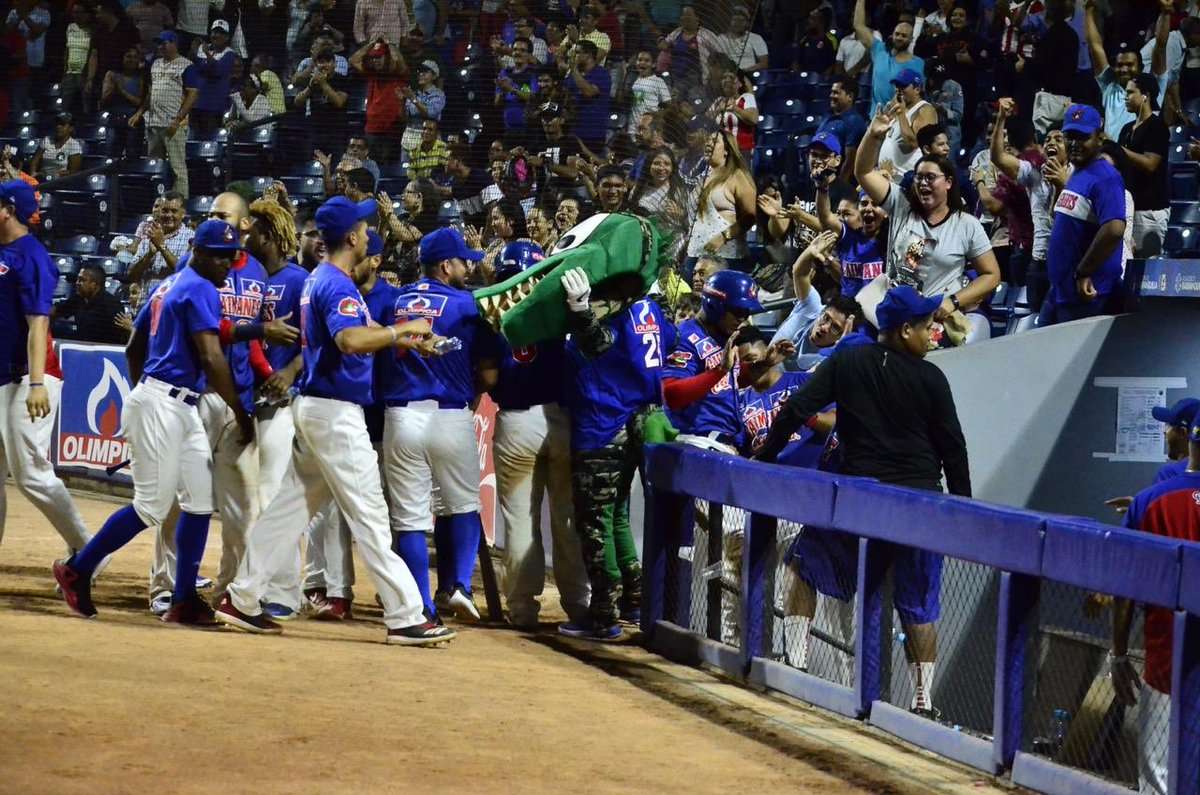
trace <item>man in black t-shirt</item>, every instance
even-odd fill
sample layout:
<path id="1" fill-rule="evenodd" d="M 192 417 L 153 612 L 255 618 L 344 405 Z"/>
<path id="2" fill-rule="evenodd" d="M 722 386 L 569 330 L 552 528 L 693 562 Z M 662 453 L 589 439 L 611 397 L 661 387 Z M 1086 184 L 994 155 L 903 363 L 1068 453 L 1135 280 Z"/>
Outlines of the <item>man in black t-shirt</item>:
<path id="1" fill-rule="evenodd" d="M 843 452 L 842 473 L 876 478 L 882 482 L 941 493 L 943 471 L 951 494 L 972 496 L 967 451 L 948 380 L 938 367 L 924 359 L 929 349 L 932 319 L 940 304 L 940 297 L 925 298 L 909 286 L 892 287 L 876 309 L 880 342 L 841 349 L 816 368 L 811 379 L 790 397 L 779 412 L 756 458 L 772 462 L 794 434 L 830 403 L 837 403 L 837 431 Z M 894 603 L 907 637 L 905 648 L 914 690 L 912 711 L 936 718 L 931 696 L 936 653 L 936 621 L 940 614 L 941 555 L 910 547 L 885 545 L 893 565 Z M 805 581 L 854 581 L 855 543 L 842 539 L 807 550 L 797 564 Z"/>
<path id="2" fill-rule="evenodd" d="M 1156 113 L 1158 88 L 1157 79 L 1143 72 L 1132 77 L 1126 87 L 1126 108 L 1137 117 L 1122 128 L 1119 139 L 1128 161 L 1127 186 L 1134 199 L 1133 234 L 1134 256 L 1140 258 L 1156 256 L 1161 252 L 1169 218 L 1168 153 L 1170 136 L 1166 125 Z"/>
<path id="3" fill-rule="evenodd" d="M 464 142 L 457 142 L 450 145 L 446 164 L 441 174 L 435 173 L 433 178 L 443 199 L 452 199 L 457 202 L 460 213 L 465 219 L 469 218 L 473 220 L 483 212 L 484 203 L 481 194 L 492 181 L 491 176 L 486 170 L 470 167 L 470 146 Z"/>
<path id="4" fill-rule="evenodd" d="M 66 300 L 54 305 L 51 312 L 52 319 L 75 318 L 77 328 L 74 332 L 60 334 L 62 338 L 114 344 L 126 344 L 130 334 L 116 324 L 116 318 L 122 311 L 122 305 L 119 299 L 104 289 L 106 279 L 104 271 L 96 266 L 89 266 L 82 269 L 77 277 L 74 294 Z"/>
<path id="5" fill-rule="evenodd" d="M 566 133 L 566 121 L 564 109 L 558 103 L 545 103 L 539 109 L 538 114 L 541 124 L 541 133 L 532 136 L 527 150 L 530 164 L 538 170 L 538 193 L 545 196 L 577 185 L 578 172 L 571 159 L 579 157 L 582 151 L 577 136 Z"/>
<path id="6" fill-rule="evenodd" d="M 320 149 L 329 152 L 340 152 L 346 131 L 347 88 L 347 78 L 337 73 L 334 53 L 327 49 L 319 51 L 314 58 L 314 66 L 307 85 L 295 96 L 294 105 L 306 105 L 311 142 L 307 150 Z"/>

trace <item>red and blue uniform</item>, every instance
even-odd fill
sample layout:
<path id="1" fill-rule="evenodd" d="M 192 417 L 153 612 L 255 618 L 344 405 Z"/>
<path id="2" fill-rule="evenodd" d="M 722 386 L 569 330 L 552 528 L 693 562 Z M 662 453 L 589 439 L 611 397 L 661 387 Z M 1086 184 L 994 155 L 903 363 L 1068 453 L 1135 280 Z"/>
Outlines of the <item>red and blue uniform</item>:
<path id="1" fill-rule="evenodd" d="M 1125 518 L 1125 527 L 1152 533 L 1173 539 L 1200 542 L 1200 472 L 1186 472 L 1173 478 L 1157 483 L 1136 494 Z M 1171 688 L 1173 610 L 1147 605 L 1144 632 L 1146 657 L 1144 679 L 1146 683 L 1161 693 L 1170 694 Z"/>
<path id="2" fill-rule="evenodd" d="M 147 328 L 149 339 L 143 375 L 195 392 L 204 391 L 206 381 L 192 336 L 197 333 L 218 331 L 222 315 L 221 304 L 217 289 L 212 283 L 189 267 L 162 280 L 139 314 L 135 325 Z"/>
<path id="3" fill-rule="evenodd" d="M 677 410 L 667 409 L 667 416 L 673 426 L 683 434 L 706 436 L 716 434 L 716 440 L 737 447 L 742 426 L 741 413 L 736 385 L 737 367 L 734 371 L 723 376 L 703 398 Z M 696 319 L 689 319 L 679 325 L 675 344 L 671 350 L 662 373 L 663 379 L 678 379 L 689 378 L 719 367 L 721 363 L 725 341 L 713 337 Z"/>
<path id="4" fill-rule="evenodd" d="M 390 405 L 416 401 L 435 400 L 444 408 L 464 408 L 475 398 L 474 366 L 480 359 L 494 357 L 496 350 L 495 335 L 480 316 L 471 292 L 425 278 L 401 288 L 393 303 L 376 319 L 382 325 L 424 319 L 429 321 L 435 334 L 460 340 L 461 348 L 436 357 L 421 357 L 403 353 L 381 357 L 383 363 L 378 369 L 380 398 Z"/>
<path id="5" fill-rule="evenodd" d="M 0 248 L 0 326 L 0 385 L 18 381 L 28 372 L 27 347 L 28 327 L 26 315 L 50 315 L 58 273 L 45 248 L 31 235 L 25 235 Z M 51 347 L 47 356 L 45 370 L 47 374 L 62 377 Z"/>
<path id="6" fill-rule="evenodd" d="M 300 301 L 301 313 L 301 346 L 304 366 L 297 390 L 301 395 L 346 401 L 363 406 L 372 404 L 372 371 L 374 356 L 342 353 L 335 341 L 337 334 L 347 328 L 367 325 L 370 318 L 367 308 L 350 276 L 329 262 L 321 262 L 305 282 Z"/>
<path id="7" fill-rule="evenodd" d="M 276 273 L 266 275 L 266 292 L 263 299 L 262 320 L 269 321 L 290 315 L 289 324 L 298 329 L 300 313 L 300 296 L 309 273 L 298 265 L 289 262 Z M 263 347 L 265 355 L 273 370 L 277 370 L 287 366 L 300 352 L 299 344 L 266 343 Z"/>
<path id="8" fill-rule="evenodd" d="M 608 445 L 633 416 L 645 406 L 661 404 L 662 398 L 662 362 L 665 343 L 673 341 L 674 327 L 665 320 L 661 309 L 653 300 L 644 299 L 635 303 L 624 313 L 605 322 L 615 334 L 611 347 L 598 357 L 586 358 L 572 339 L 566 341 L 566 400 L 571 413 L 572 434 L 571 443 L 573 451 L 597 450 Z"/>
<path id="9" fill-rule="evenodd" d="M 1156 484 L 1169 480 L 1185 473 L 1189 462 L 1187 458 L 1177 461 L 1173 461 L 1162 466 L 1156 474 L 1154 482 Z"/>

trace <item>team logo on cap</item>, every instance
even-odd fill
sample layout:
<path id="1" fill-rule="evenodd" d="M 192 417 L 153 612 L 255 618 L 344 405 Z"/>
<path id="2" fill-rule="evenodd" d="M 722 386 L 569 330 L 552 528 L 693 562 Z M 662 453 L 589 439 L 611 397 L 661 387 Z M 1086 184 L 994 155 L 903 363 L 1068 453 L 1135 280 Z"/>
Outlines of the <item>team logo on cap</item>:
<path id="1" fill-rule="evenodd" d="M 0 262 L 0 276 L 6 275 L 10 269 L 6 263 Z"/>
<path id="2" fill-rule="evenodd" d="M 223 238 L 224 242 L 229 243 L 234 242 L 234 235 L 232 227 L 226 226 L 223 232 Z"/>
<path id="3" fill-rule="evenodd" d="M 338 314 L 349 317 L 360 317 L 362 306 L 357 300 L 352 297 L 345 297 L 340 302 L 338 306 Z"/>
<path id="4" fill-rule="evenodd" d="M 1077 108 L 1072 112 L 1071 117 L 1073 121 L 1079 121 L 1083 116 L 1083 109 Z"/>
<path id="5" fill-rule="evenodd" d="M 512 350 L 513 359 L 520 364 L 528 364 L 534 361 L 539 353 L 536 345 L 517 347 Z"/>

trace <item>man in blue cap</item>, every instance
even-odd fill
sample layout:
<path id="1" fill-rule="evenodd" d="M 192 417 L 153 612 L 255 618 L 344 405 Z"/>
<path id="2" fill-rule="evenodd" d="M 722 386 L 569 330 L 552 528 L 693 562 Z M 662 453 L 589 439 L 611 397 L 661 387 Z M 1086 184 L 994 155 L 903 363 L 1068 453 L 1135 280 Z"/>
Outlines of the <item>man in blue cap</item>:
<path id="1" fill-rule="evenodd" d="M 186 158 L 187 122 L 192 108 L 199 98 L 199 74 L 190 61 L 180 53 L 178 35 L 172 31 L 163 31 L 156 39 L 160 56 L 153 61 L 150 70 L 150 87 L 140 108 L 129 120 L 130 127 L 135 127 L 144 119 L 148 156 L 166 158 L 169 162 L 175 177 L 174 190 L 186 199 L 188 195 L 188 176 Z"/>
<path id="2" fill-rule="evenodd" d="M 925 127 L 938 123 L 937 109 L 923 98 L 924 81 L 921 73 L 911 68 L 904 68 L 890 81 L 895 90 L 895 97 L 884 111 L 891 117 L 891 126 L 880 148 L 878 161 L 881 165 L 887 160 L 894 166 L 893 180 L 897 181 L 914 168 L 922 155 L 918 134 Z"/>
<path id="3" fill-rule="evenodd" d="M 830 403 L 837 403 L 837 430 L 844 452 L 842 470 L 845 474 L 873 477 L 885 483 L 941 492 L 943 470 L 950 493 L 970 497 L 971 491 L 967 451 L 949 384 L 940 369 L 923 359 L 929 350 L 933 314 L 941 303 L 938 297 L 926 298 L 908 285 L 891 288 L 876 309 L 880 342 L 841 349 L 817 368 L 810 380 L 784 404 L 756 458 L 772 462 L 796 432 Z M 914 691 L 912 710 L 934 716 L 931 697 L 936 651 L 936 621 L 940 612 L 941 556 L 915 549 L 898 546 L 891 551 L 895 570 L 895 606 L 906 632 L 906 649 Z M 853 564 L 849 555 L 830 555 L 827 560 L 814 560 L 811 565 L 838 568 Z M 813 575 L 812 584 L 838 579 L 836 571 L 829 577 Z"/>
<path id="4" fill-rule="evenodd" d="M 125 404 L 123 420 L 131 451 L 134 503 L 114 513 L 84 549 L 54 565 L 54 575 L 71 610 L 88 619 L 97 615 L 90 596 L 91 577 L 102 560 L 128 543 L 146 527 L 161 525 L 176 498 L 182 512 L 176 525 L 177 573 L 171 605 L 162 620 L 167 623 L 199 627 L 214 626 L 213 609 L 195 593 L 196 581 L 213 510 L 212 451 L 197 408 L 206 385 L 228 405 L 240 430 L 240 443 L 247 444 L 254 439 L 253 419 L 241 402 L 218 336 L 222 313 L 219 291 L 241 249 L 237 229 L 222 221 L 209 220 L 197 228 L 191 266 L 165 279 L 140 310 L 127 351 L 130 380 L 136 384 Z"/>
<path id="5" fill-rule="evenodd" d="M 44 452 L 48 450 L 62 388 L 61 372 L 48 354 L 49 317 L 59 273 L 43 245 L 30 233 L 31 219 L 39 207 L 33 188 L 22 180 L 0 183 L 0 289 L 5 297 L 0 303 L 0 387 L 8 412 L 0 426 L 5 462 L 17 488 L 44 514 L 72 551 L 80 548 L 91 539 L 79 512 Z M 3 535 L 3 499 L 0 495 L 0 539 Z"/>
<path id="6" fill-rule="evenodd" d="M 387 506 L 384 500 L 376 456 L 363 418 L 363 407 L 373 403 L 371 354 L 398 348 L 432 354 L 434 338 L 425 319 L 378 327 L 373 323 L 351 275 L 366 256 L 368 241 L 366 220 L 377 212 L 374 199 L 356 203 L 341 195 L 324 203 L 316 212 L 316 223 L 326 244 L 327 257 L 306 281 L 301 299 L 303 371 L 293 403 L 295 430 L 292 459 L 276 496 L 247 534 L 247 550 L 235 580 L 215 613 L 219 622 L 256 634 L 279 634 L 282 627 L 264 614 L 260 601 L 271 577 L 284 562 L 315 513 L 333 500 L 353 535 L 382 600 L 388 644 L 429 645 L 450 640 L 455 634 L 426 620 L 413 574 L 390 550 Z"/>
<path id="7" fill-rule="evenodd" d="M 406 320 L 429 322 L 435 335 L 448 338 L 446 354 L 436 359 L 412 356 L 378 357 L 377 380 L 381 398 L 386 402 L 383 456 L 396 549 L 417 578 L 429 616 L 450 613 L 460 620 L 477 621 L 481 618 L 472 596 L 471 583 L 482 528 L 479 497 L 480 469 L 472 408 L 479 393 L 493 388 L 498 378 L 498 349 L 495 336 L 480 315 L 466 281 L 484 253 L 468 247 L 460 230 L 447 226 L 423 236 L 418 247 L 424 277 L 402 289 L 377 320 L 383 324 Z M 437 553 L 438 580 L 436 598 L 430 596 L 426 534 L 432 529 Z M 430 528 L 430 494 L 434 495 L 434 527 Z"/>
<path id="8" fill-rule="evenodd" d="M 1189 440 L 1189 431 L 1200 413 L 1200 400 L 1193 398 L 1183 398 L 1168 406 L 1158 406 L 1151 409 L 1154 419 L 1164 424 L 1164 434 L 1169 462 L 1163 465 L 1156 474 L 1153 483 L 1158 484 L 1182 474 L 1188 466 Z M 1106 505 L 1115 509 L 1120 514 L 1126 513 L 1134 497 L 1124 496 L 1105 500 Z"/>
<path id="9" fill-rule="evenodd" d="M 1125 186 L 1121 174 L 1101 153 L 1103 142 L 1103 120 L 1096 108 L 1074 103 L 1065 112 L 1062 130 L 1067 143 L 1068 156 L 1074 168 L 1055 204 L 1046 264 L 1050 286 L 1038 319 L 1039 327 L 1118 311 L 1122 271 L 1121 258 L 1126 221 Z"/>

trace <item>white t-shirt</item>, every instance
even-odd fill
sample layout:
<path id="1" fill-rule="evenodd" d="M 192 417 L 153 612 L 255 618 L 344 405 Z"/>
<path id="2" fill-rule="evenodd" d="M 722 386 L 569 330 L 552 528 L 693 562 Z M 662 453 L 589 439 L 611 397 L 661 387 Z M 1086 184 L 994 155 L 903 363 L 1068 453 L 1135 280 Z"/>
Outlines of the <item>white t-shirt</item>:
<path id="1" fill-rule="evenodd" d="M 836 62 L 840 64 L 843 70 L 848 73 L 862 61 L 868 55 L 867 50 L 858 39 L 856 33 L 852 32 L 840 41 L 836 56 Z"/>
<path id="2" fill-rule="evenodd" d="M 648 77 L 638 77 L 634 82 L 631 89 L 632 99 L 630 116 L 626 131 L 633 136 L 636 131 L 640 117 L 646 113 L 653 113 L 660 107 L 671 100 L 670 90 L 663 78 L 656 74 L 652 74 Z"/>
<path id="3" fill-rule="evenodd" d="M 920 147 L 914 147 L 910 152 L 905 152 L 901 146 L 903 139 L 900 126 L 900 120 L 893 121 L 880 148 L 879 163 L 886 161 L 891 161 L 895 168 L 895 179 L 899 180 L 904 174 L 914 168 L 922 155 Z M 924 99 L 905 112 L 910 125 L 921 110 L 929 104 Z"/>
<path id="4" fill-rule="evenodd" d="M 65 172 L 70 157 L 76 155 L 82 155 L 83 151 L 80 142 L 74 138 L 70 138 L 60 147 L 56 146 L 53 138 L 48 136 L 43 139 L 41 147 L 42 153 L 41 167 L 46 179 L 56 178 Z"/>
<path id="5" fill-rule="evenodd" d="M 1017 182 L 1029 193 L 1033 234 L 1032 260 L 1045 260 L 1053 221 L 1054 204 L 1056 200 L 1056 190 L 1044 177 L 1040 169 L 1036 168 L 1028 161 L 1020 159 Z"/>
<path id="6" fill-rule="evenodd" d="M 740 69 L 747 70 L 754 68 L 758 61 L 768 55 L 768 47 L 763 37 L 756 33 L 749 31 L 741 36 L 735 37 L 729 34 L 724 34 L 717 36 L 717 47 L 718 51 L 727 55 Z"/>
<path id="7" fill-rule="evenodd" d="M 892 284 L 911 284 L 927 297 L 959 291 L 965 282 L 964 272 L 969 262 L 991 250 L 992 246 L 979 219 L 965 211 L 952 212 L 939 224 L 931 225 L 914 210 L 899 186 L 892 185 L 882 205 L 890 217 L 887 258 L 887 273 Z"/>

